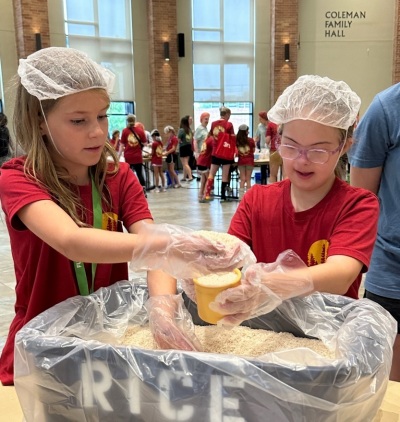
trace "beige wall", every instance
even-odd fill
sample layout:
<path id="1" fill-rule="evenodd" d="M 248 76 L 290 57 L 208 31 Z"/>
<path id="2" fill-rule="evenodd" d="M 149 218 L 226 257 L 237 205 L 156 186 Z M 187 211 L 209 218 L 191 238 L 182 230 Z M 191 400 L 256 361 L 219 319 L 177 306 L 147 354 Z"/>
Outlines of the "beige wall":
<path id="1" fill-rule="evenodd" d="M 254 101 L 254 134 L 259 122 L 258 116 L 258 112 L 262 110 L 268 110 L 272 105 L 270 102 L 270 83 L 271 53 L 271 47 L 270 14 L 271 6 L 269 0 L 255 0 L 256 14 L 255 22 L 256 38 L 255 50 Z"/>
<path id="2" fill-rule="evenodd" d="M 180 118 L 188 114 L 193 116 L 193 104 L 194 100 L 193 91 L 193 79 L 192 75 L 193 69 L 192 65 L 193 57 L 192 53 L 191 14 L 191 1 L 187 0 L 177 0 L 177 33 L 184 33 L 185 39 L 185 57 L 179 58 L 178 68 L 179 76 L 179 102 L 180 106 L 179 108 Z M 194 125 L 197 126 L 199 122 L 195 122 Z"/>
<path id="3" fill-rule="evenodd" d="M 1 73 L 0 78 L 0 97 L 3 102 L 5 112 L 9 117 L 9 121 L 12 113 L 13 106 L 12 105 L 12 91 L 10 88 L 10 81 L 16 72 L 18 62 L 16 44 L 14 25 L 14 19 L 12 3 L 11 1 L 0 0 L 0 7 L 0 69 Z"/>
<path id="4" fill-rule="evenodd" d="M 133 41 L 134 61 L 134 82 L 136 109 L 135 111 L 138 121 L 142 122 L 146 128 L 152 128 L 151 113 L 150 88 L 149 53 L 148 27 L 147 24 L 147 0 L 132 0 Z"/>
<path id="5" fill-rule="evenodd" d="M 300 2 L 299 21 L 300 45 L 298 51 L 298 75 L 313 73 L 346 81 L 358 94 L 362 99 L 361 114 L 365 111 L 372 100 L 374 95 L 392 84 L 392 63 L 395 8 L 395 0 L 323 0 L 304 0 Z M 366 18 L 332 19 L 325 14 L 332 11 L 365 12 Z M 351 26 L 346 28 L 336 28 L 336 37 L 325 37 L 325 31 L 334 29 L 325 27 L 326 23 L 337 21 L 342 25 Z"/>
<path id="6" fill-rule="evenodd" d="M 65 30 L 64 21 L 63 4 L 63 0 L 52 0 L 48 2 L 48 10 L 49 20 L 50 38 L 51 46 L 62 47 L 66 45 Z"/>

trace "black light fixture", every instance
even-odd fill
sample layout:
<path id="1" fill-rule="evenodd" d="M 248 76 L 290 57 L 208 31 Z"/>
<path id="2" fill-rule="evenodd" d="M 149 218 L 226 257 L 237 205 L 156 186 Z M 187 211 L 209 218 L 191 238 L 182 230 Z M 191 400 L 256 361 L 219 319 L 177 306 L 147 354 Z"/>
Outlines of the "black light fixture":
<path id="1" fill-rule="evenodd" d="M 169 42 L 164 42 L 164 57 L 165 61 L 169 61 L 170 59 L 170 55 Z"/>
<path id="2" fill-rule="evenodd" d="M 35 41 L 36 51 L 40 50 L 41 48 L 42 50 L 42 46 L 41 33 L 37 32 L 39 33 L 35 33 Z"/>
<path id="3" fill-rule="evenodd" d="M 291 44 L 288 43 L 284 44 L 284 58 L 285 62 L 289 62 L 290 60 L 290 45 Z"/>

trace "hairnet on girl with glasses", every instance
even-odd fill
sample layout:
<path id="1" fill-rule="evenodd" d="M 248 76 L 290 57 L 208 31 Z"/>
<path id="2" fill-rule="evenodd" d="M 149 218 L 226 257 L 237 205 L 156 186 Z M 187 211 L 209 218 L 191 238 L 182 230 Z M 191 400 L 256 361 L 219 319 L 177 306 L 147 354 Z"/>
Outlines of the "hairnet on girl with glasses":
<path id="1" fill-rule="evenodd" d="M 50 47 L 38 51 L 30 55 L 25 59 L 19 59 L 18 75 L 21 77 L 21 83 L 28 92 L 40 100 L 58 99 L 58 98 L 94 88 L 101 88 L 106 90 L 110 96 L 114 85 L 115 76 L 112 72 L 96 63 L 84 53 L 75 49 L 62 47 Z"/>
<path id="2" fill-rule="evenodd" d="M 295 120 L 311 120 L 324 125 L 346 130 L 355 123 L 360 107 L 361 101 L 358 95 L 343 81 L 334 81 L 327 77 L 321 77 L 317 75 L 305 75 L 300 77 L 291 85 L 286 88 L 268 113 L 268 119 L 277 124 L 283 124 Z"/>

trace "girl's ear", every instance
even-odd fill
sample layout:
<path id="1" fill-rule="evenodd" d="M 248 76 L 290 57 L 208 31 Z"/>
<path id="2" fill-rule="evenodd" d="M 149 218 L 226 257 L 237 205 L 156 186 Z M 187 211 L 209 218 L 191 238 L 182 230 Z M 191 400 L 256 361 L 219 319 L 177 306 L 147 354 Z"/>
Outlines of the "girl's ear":
<path id="1" fill-rule="evenodd" d="M 352 137 L 348 137 L 346 140 L 346 141 L 341 153 L 341 156 L 348 152 L 350 149 L 353 143 L 353 139 Z"/>
<path id="2" fill-rule="evenodd" d="M 41 135 L 46 135 L 46 130 L 45 132 L 46 126 L 46 125 L 45 121 L 41 112 L 39 112 L 38 115 L 39 127 Z"/>

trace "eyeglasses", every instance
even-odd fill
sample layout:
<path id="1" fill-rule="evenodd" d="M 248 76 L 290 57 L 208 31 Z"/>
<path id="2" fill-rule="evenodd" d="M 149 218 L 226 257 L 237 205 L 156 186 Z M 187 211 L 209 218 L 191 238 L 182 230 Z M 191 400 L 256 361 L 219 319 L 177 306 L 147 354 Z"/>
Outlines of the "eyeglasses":
<path id="1" fill-rule="evenodd" d="M 282 158 L 290 160 L 295 160 L 299 158 L 303 155 L 309 161 L 316 164 L 325 164 L 329 160 L 330 156 L 336 153 L 341 150 L 343 145 L 343 140 L 338 147 L 334 150 L 318 149 L 303 149 L 290 145 L 279 145 L 278 150 Z"/>

